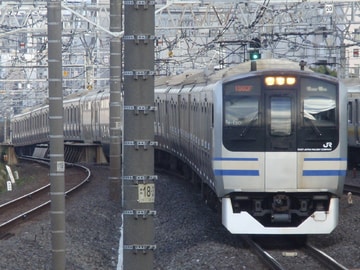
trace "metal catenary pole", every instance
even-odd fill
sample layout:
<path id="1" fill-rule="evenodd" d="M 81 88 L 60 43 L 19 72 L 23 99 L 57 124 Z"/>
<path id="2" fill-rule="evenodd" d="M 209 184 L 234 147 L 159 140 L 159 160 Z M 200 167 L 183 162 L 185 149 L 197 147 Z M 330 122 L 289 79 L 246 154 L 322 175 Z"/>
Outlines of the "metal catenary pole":
<path id="1" fill-rule="evenodd" d="M 122 109 L 121 87 L 122 53 L 121 30 L 122 32 L 122 0 L 110 0 L 110 32 L 114 33 L 118 33 L 118 35 L 113 36 L 110 41 L 110 170 L 109 174 L 110 192 L 110 198 L 115 201 L 121 202 L 121 153 Z"/>
<path id="2" fill-rule="evenodd" d="M 48 74 L 49 96 L 49 113 L 50 135 L 50 173 L 51 191 L 50 189 L 51 203 L 50 215 L 51 221 L 51 233 L 52 255 L 52 269 L 58 270 L 65 269 L 65 193 L 64 176 L 65 172 L 64 157 L 63 115 L 63 103 L 62 80 L 62 46 L 61 37 L 62 33 L 61 12 L 61 0 L 48 0 L 47 14 L 48 20 Z"/>
<path id="3" fill-rule="evenodd" d="M 158 177 L 154 175 L 154 130 L 155 109 L 154 105 L 154 37 L 155 1 L 123 1 L 125 18 L 124 27 L 124 90 L 124 119 L 123 144 L 123 174 L 122 178 L 123 194 L 123 224 L 124 228 L 123 245 L 124 270 L 153 269 L 154 251 L 156 247 L 154 243 L 154 217 L 156 213 L 154 209 L 155 191 L 155 181 Z"/>

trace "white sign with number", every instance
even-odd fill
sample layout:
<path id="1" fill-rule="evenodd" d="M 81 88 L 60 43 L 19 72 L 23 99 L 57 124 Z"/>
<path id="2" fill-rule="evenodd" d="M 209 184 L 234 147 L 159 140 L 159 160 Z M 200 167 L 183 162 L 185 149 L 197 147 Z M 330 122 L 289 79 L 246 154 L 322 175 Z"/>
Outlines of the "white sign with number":
<path id="1" fill-rule="evenodd" d="M 334 10 L 333 9 L 333 5 L 331 4 L 325 4 L 325 8 L 324 6 L 325 10 L 325 13 L 330 14 L 332 14 Z"/>
<path id="2" fill-rule="evenodd" d="M 10 166 L 6 165 L 5 164 L 6 168 L 6 169 L 10 178 L 12 184 L 15 184 L 15 178 L 14 177 L 11 169 Z"/>
<path id="3" fill-rule="evenodd" d="M 12 191 L 12 185 L 11 181 L 7 181 L 7 191 Z"/>
<path id="4" fill-rule="evenodd" d="M 154 203 L 155 199 L 155 184 L 153 183 L 150 183 L 146 184 L 138 184 L 138 202 L 141 203 Z"/>
<path id="5" fill-rule="evenodd" d="M 65 162 L 63 161 L 57 161 L 56 164 L 56 168 L 57 172 L 64 172 L 65 170 Z"/>

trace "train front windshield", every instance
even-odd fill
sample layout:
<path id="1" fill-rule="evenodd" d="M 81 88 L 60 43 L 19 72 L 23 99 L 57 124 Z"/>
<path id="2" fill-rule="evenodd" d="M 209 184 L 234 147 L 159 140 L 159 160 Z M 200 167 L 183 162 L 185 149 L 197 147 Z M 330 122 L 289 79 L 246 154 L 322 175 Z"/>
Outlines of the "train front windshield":
<path id="1" fill-rule="evenodd" d="M 229 151 L 331 151 L 337 147 L 339 141 L 337 103 L 337 93 L 338 85 L 334 82 L 319 78 L 293 75 L 283 76 L 270 76 L 262 75 L 237 80 L 224 84 L 223 91 L 223 144 Z"/>

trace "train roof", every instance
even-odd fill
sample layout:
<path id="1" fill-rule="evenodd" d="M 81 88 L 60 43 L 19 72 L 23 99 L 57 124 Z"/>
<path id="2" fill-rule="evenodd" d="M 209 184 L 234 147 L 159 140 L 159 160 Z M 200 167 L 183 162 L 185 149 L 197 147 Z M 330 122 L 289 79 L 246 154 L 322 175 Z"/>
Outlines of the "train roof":
<path id="1" fill-rule="evenodd" d="M 89 98 L 89 97 L 98 95 L 100 93 L 105 93 L 109 92 L 109 89 L 107 88 L 104 89 L 99 91 L 81 91 L 75 92 L 69 95 L 63 97 L 63 103 L 71 102 L 78 99 L 85 97 Z M 28 107 L 24 108 L 21 112 L 18 113 L 14 116 L 17 116 L 29 113 L 37 110 L 41 110 L 41 109 L 46 107 L 49 105 L 48 98 L 46 98 L 43 102 L 43 103 L 30 107 Z"/>
<path id="2" fill-rule="evenodd" d="M 243 63 L 228 67 L 228 68 L 217 70 L 213 67 L 199 70 L 189 70 L 179 75 L 169 76 L 156 78 L 155 87 L 164 86 L 172 86 L 184 84 L 210 84 L 228 77 L 236 75 L 241 74 L 249 73 L 251 68 L 251 62 L 249 61 Z M 282 69 L 291 70 L 300 70 L 299 62 L 296 62 L 284 59 L 260 59 L 256 61 L 258 71 L 265 70 L 278 70 Z M 311 71 L 309 68 L 305 68 L 306 71 Z"/>

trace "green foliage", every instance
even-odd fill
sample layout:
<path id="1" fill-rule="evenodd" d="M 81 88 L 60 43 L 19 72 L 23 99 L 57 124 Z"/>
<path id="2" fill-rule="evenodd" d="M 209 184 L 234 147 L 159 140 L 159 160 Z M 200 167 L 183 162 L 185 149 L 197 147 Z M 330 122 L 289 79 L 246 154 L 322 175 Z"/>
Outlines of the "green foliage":
<path id="1" fill-rule="evenodd" d="M 0 162 L 0 194 L 6 192 L 7 192 L 7 181 L 10 181 L 10 177 L 8 175 L 7 171 L 3 162 Z M 32 182 L 38 180 L 32 175 L 25 175 L 21 174 L 19 178 L 20 179 L 15 179 L 16 183 L 14 184 L 12 188 L 13 190 L 24 185 Z"/>
<path id="2" fill-rule="evenodd" d="M 1 193 L 7 190 L 7 183 L 6 183 L 8 179 L 7 177 L 7 173 L 5 168 L 5 164 L 1 163 L 0 164 L 0 193 Z"/>
<path id="3" fill-rule="evenodd" d="M 326 65 L 320 65 L 316 67 L 313 67 L 309 68 L 315 72 L 328 75 L 335 77 L 337 77 L 337 71 L 329 69 Z"/>
<path id="4" fill-rule="evenodd" d="M 6 181 L 3 181 L 3 179 L 0 179 L 0 193 L 1 193 L 7 190 Z"/>

